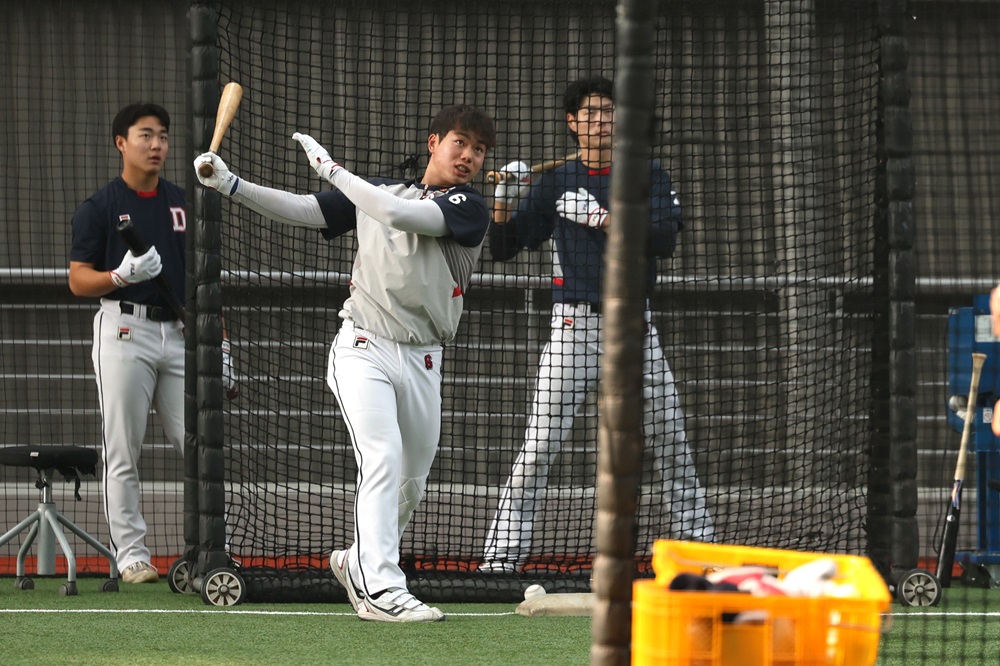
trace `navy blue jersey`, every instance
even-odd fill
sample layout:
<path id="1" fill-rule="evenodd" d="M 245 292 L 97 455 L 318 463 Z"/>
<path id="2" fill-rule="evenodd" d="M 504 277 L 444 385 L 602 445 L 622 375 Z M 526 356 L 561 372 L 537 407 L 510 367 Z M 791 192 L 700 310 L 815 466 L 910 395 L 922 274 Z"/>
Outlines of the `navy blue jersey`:
<path id="1" fill-rule="evenodd" d="M 567 163 L 537 178 L 508 223 L 502 225 L 490 224 L 490 249 L 493 259 L 503 261 L 513 258 L 521 248 L 536 249 L 551 237 L 555 244 L 555 261 L 552 297 L 554 302 L 585 302 L 598 305 L 601 301 L 603 273 L 607 235 L 603 229 L 587 227 L 561 217 L 556 212 L 556 202 L 565 192 L 575 192 L 582 187 L 595 197 L 602 207 L 609 208 L 611 178 L 609 169 L 591 170 L 579 160 Z M 657 161 L 651 161 L 651 222 L 648 246 L 650 287 L 656 279 L 655 259 L 670 257 L 676 246 L 677 235 L 682 227 L 680 203 L 674 191 L 670 177 Z"/>
<path id="2" fill-rule="evenodd" d="M 151 246 L 155 246 L 162 260 L 162 274 L 177 296 L 183 301 L 185 290 L 185 248 L 186 214 L 184 190 L 160 177 L 157 190 L 152 193 L 141 193 L 129 188 L 120 175 L 82 203 L 72 218 L 72 245 L 69 260 L 92 264 L 96 271 L 109 271 L 117 269 L 129 249 L 116 228 L 123 216 L 128 215 L 140 236 Z M 145 281 L 122 288 L 118 288 L 105 296 L 110 299 L 131 301 L 148 305 L 170 306 L 153 281 Z"/>

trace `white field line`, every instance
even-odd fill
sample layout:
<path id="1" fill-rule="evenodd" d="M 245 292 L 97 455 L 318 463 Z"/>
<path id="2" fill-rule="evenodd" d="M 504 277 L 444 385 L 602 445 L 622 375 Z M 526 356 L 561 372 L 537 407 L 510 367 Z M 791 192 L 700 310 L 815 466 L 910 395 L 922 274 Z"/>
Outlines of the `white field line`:
<path id="1" fill-rule="evenodd" d="M 88 614 L 92 613 L 111 614 L 228 614 L 267 616 L 332 616 L 357 617 L 355 612 L 290 611 L 239 610 L 235 609 L 0 609 L 0 614 Z M 447 615 L 474 617 L 487 617 L 515 615 L 515 611 L 498 613 L 447 613 Z"/>
<path id="2" fill-rule="evenodd" d="M 292 611 L 278 611 L 227 609 L 0 609 L 0 614 L 79 614 L 91 613 L 114 614 L 228 614 L 270 616 L 334 616 L 353 617 L 357 614 L 353 612 Z M 910 618 L 933 617 L 1000 617 L 1000 611 L 982 612 L 943 611 L 915 612 L 897 614 L 889 613 L 881 614 L 882 617 L 893 617 L 894 622 Z M 494 613 L 445 613 L 449 615 L 471 617 L 500 617 L 517 614 L 513 611 Z"/>

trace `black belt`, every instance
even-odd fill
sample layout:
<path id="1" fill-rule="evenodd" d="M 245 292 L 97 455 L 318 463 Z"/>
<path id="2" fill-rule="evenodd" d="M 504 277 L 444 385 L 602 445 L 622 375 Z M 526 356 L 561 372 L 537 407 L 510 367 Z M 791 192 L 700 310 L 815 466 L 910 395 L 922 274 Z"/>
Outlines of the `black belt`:
<path id="1" fill-rule="evenodd" d="M 171 322 L 176 320 L 177 316 L 172 309 L 161 306 L 151 306 L 124 301 L 120 301 L 120 309 L 122 314 L 132 315 L 152 321 L 157 322 Z"/>
<path id="2" fill-rule="evenodd" d="M 567 301 L 565 304 L 575 306 L 587 306 L 592 314 L 602 314 L 602 307 L 600 303 L 595 304 L 593 303 L 582 301 Z"/>

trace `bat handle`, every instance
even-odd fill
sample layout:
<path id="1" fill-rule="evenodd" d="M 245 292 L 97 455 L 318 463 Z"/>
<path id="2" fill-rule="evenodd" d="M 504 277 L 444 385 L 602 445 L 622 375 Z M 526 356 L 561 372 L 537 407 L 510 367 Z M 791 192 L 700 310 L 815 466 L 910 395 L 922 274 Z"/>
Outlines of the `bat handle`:
<path id="1" fill-rule="evenodd" d="M 208 178 L 212 177 L 214 173 L 214 169 L 211 163 L 206 162 L 202 164 L 198 167 L 198 174 L 203 178 Z"/>
<path id="2" fill-rule="evenodd" d="M 118 223 L 117 230 L 135 257 L 141 256 L 149 252 L 149 246 L 138 232 L 130 218 L 125 218 Z M 186 321 L 186 310 L 161 273 L 153 278 L 154 283 L 164 296 L 182 324 Z"/>
<path id="3" fill-rule="evenodd" d="M 149 251 L 149 247 L 138 233 L 130 219 L 123 219 L 117 224 L 117 229 L 129 248 L 136 257 L 144 255 Z"/>

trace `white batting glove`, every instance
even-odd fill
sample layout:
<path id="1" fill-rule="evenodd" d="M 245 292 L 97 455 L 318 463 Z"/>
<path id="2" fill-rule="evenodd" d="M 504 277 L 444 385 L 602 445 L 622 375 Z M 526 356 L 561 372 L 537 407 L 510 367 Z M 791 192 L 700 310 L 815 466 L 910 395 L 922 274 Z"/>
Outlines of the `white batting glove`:
<path id="1" fill-rule="evenodd" d="M 495 189 L 494 196 L 497 201 L 507 204 L 517 203 L 530 190 L 532 174 L 527 164 L 522 161 L 515 161 L 507 164 L 500 169 L 499 173 L 502 175 Z"/>
<path id="2" fill-rule="evenodd" d="M 595 197 L 582 187 L 575 192 L 566 192 L 556 201 L 556 211 L 561 217 L 581 225 L 596 228 L 603 227 L 609 213 L 598 202 Z"/>
<path id="3" fill-rule="evenodd" d="M 309 159 L 311 165 L 320 177 L 332 183 L 332 175 L 339 169 L 344 168 L 332 159 L 326 149 L 322 146 L 310 136 L 296 132 L 292 136 L 293 139 L 299 142 L 306 153 Z"/>
<path id="4" fill-rule="evenodd" d="M 239 391 L 237 386 L 236 377 L 233 367 L 233 362 L 231 352 L 231 346 L 229 341 L 224 339 L 221 344 L 222 358 L 222 380 L 226 395 L 229 399 L 233 399 L 239 395 Z"/>
<path id="5" fill-rule="evenodd" d="M 134 256 L 131 250 L 127 251 L 121 264 L 117 269 L 110 271 L 111 279 L 117 287 L 123 288 L 129 285 L 146 281 L 160 274 L 162 267 L 162 261 L 155 247 L 151 247 L 146 253 L 138 257 Z"/>
<path id="6" fill-rule="evenodd" d="M 239 179 L 235 174 L 231 172 L 223 160 L 217 155 L 211 152 L 206 152 L 194 159 L 194 167 L 199 180 L 204 186 L 218 191 L 225 196 L 230 197 L 237 191 Z M 200 166 L 207 163 L 213 166 L 213 175 L 204 178 L 198 171 Z"/>

